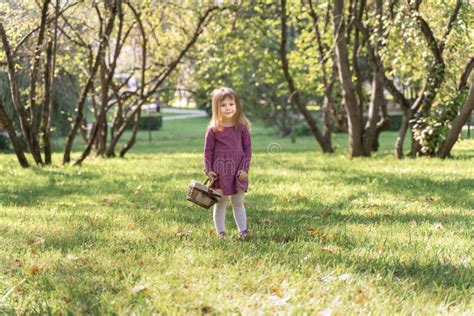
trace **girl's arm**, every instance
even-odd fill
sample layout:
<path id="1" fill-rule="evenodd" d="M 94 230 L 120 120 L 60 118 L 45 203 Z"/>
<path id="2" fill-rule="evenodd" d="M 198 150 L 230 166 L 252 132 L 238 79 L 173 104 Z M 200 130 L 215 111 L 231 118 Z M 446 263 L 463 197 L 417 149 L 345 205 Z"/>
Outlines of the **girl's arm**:
<path id="1" fill-rule="evenodd" d="M 252 153 L 251 139 L 249 131 L 247 127 L 243 126 L 242 131 L 242 145 L 244 153 L 244 156 L 241 162 L 238 170 L 244 170 L 248 175 Z"/>
<path id="2" fill-rule="evenodd" d="M 212 128 L 208 128 L 206 132 L 205 138 L 204 149 L 204 171 L 207 175 L 209 171 L 213 171 L 212 169 L 214 152 L 215 140 L 215 136 L 214 132 Z"/>

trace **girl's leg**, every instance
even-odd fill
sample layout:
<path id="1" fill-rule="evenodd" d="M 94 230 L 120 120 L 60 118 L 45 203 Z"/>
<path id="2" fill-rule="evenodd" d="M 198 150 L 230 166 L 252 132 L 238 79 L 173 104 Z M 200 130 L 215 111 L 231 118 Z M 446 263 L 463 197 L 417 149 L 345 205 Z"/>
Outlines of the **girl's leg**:
<path id="1" fill-rule="evenodd" d="M 242 232 L 247 231 L 247 225 L 246 210 L 244 206 L 244 192 L 243 190 L 239 190 L 237 194 L 231 196 L 231 200 L 233 208 L 233 212 L 234 218 L 239 230 L 239 232 Z"/>
<path id="2" fill-rule="evenodd" d="M 229 199 L 228 196 L 222 196 L 222 198 L 214 205 L 213 214 L 214 223 L 217 234 L 223 233 L 225 230 L 225 213 L 227 204 Z M 222 194 L 222 190 L 218 189 L 215 190 Z"/>

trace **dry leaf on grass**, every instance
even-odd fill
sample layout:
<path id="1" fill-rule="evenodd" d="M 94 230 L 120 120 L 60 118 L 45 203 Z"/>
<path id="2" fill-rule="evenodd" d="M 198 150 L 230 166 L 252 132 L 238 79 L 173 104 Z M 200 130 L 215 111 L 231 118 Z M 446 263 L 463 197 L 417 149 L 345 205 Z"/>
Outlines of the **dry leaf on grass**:
<path id="1" fill-rule="evenodd" d="M 74 261 L 78 260 L 80 258 L 72 254 L 68 254 L 66 258 L 69 260 Z"/>
<path id="2" fill-rule="evenodd" d="M 362 295 L 357 297 L 356 298 L 354 301 L 356 304 L 361 305 L 365 304 L 367 300 L 365 296 Z"/>
<path id="3" fill-rule="evenodd" d="M 191 231 L 187 229 L 183 228 L 181 228 L 181 230 L 180 228 L 176 234 L 176 236 L 180 237 L 187 236 L 191 234 Z"/>
<path id="4" fill-rule="evenodd" d="M 102 204 L 113 204 L 115 202 L 113 198 L 107 197 L 106 197 L 101 200 Z"/>
<path id="5" fill-rule="evenodd" d="M 45 243 L 45 238 L 44 238 L 40 236 L 35 236 L 34 238 L 28 241 L 28 244 L 31 245 L 40 245 Z"/>
<path id="6" fill-rule="evenodd" d="M 369 210 L 366 211 L 366 215 L 370 217 L 375 216 L 376 214 L 374 210 L 369 209 Z"/>
<path id="7" fill-rule="evenodd" d="M 305 232 L 309 235 L 315 236 L 316 235 L 320 235 L 320 231 L 316 229 L 310 229 Z"/>
<path id="8" fill-rule="evenodd" d="M 27 274 L 33 275 L 37 275 L 41 272 L 41 268 L 37 265 L 32 265 L 34 266 L 29 267 L 26 272 L 27 272 Z"/>
<path id="9" fill-rule="evenodd" d="M 328 245 L 322 248 L 325 251 L 332 253 L 337 253 L 342 252 L 342 248 L 339 247 L 335 245 Z"/>
<path id="10" fill-rule="evenodd" d="M 435 223 L 434 226 L 435 229 L 440 229 L 440 230 L 444 229 L 444 227 L 443 223 L 439 222 L 437 223 Z"/>
<path id="11" fill-rule="evenodd" d="M 140 185 L 134 189 L 133 193 L 135 194 L 139 194 L 142 187 L 142 185 Z"/>
<path id="12" fill-rule="evenodd" d="M 148 291 L 149 291 L 148 287 L 144 285 L 138 285 L 134 286 L 131 290 L 132 294 L 144 293 Z"/>
<path id="13" fill-rule="evenodd" d="M 351 275 L 352 274 L 346 273 L 344 274 L 343 274 L 339 276 L 339 280 L 344 281 L 348 281 L 350 279 Z"/>

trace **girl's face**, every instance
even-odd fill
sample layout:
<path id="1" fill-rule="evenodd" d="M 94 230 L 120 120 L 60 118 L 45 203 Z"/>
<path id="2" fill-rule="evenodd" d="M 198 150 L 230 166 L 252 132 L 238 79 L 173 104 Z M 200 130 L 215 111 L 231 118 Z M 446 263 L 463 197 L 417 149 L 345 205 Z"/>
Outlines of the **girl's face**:
<path id="1" fill-rule="evenodd" d="M 227 97 L 220 103 L 219 107 L 219 111 L 221 119 L 225 121 L 231 121 L 234 116 L 235 115 L 237 110 L 235 102 L 233 98 Z"/>

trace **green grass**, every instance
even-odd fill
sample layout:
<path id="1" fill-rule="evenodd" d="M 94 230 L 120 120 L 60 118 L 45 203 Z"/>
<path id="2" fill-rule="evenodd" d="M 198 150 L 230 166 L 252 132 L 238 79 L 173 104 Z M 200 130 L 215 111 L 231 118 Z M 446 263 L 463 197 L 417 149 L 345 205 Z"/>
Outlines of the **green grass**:
<path id="1" fill-rule="evenodd" d="M 227 211 L 227 229 L 230 235 L 221 241 L 214 236 L 211 211 L 194 206 L 184 199 L 190 179 L 202 179 L 202 139 L 207 119 L 191 119 L 180 121 L 166 121 L 163 130 L 153 133 L 150 144 L 147 131 L 140 134 L 138 143 L 125 159 L 88 158 L 81 167 L 60 167 L 61 153 L 56 153 L 53 167 L 20 169 L 13 155 L 0 155 L 0 313 L 150 314 L 154 312 L 170 314 L 236 313 L 295 314 L 324 312 L 338 314 L 472 314 L 474 310 L 473 298 L 474 174 L 474 141 L 463 141 L 455 146 L 454 159 L 443 161 L 437 159 L 395 160 L 391 154 L 395 133 L 383 133 L 381 151 L 371 158 L 349 160 L 345 153 L 345 135 L 336 135 L 334 141 L 339 150 L 333 155 L 322 155 L 312 137 L 299 137 L 294 144 L 288 139 L 276 139 L 270 130 L 256 124 L 252 130 L 254 151 L 246 204 L 252 239 L 242 242 L 237 239 L 230 207 Z"/>

